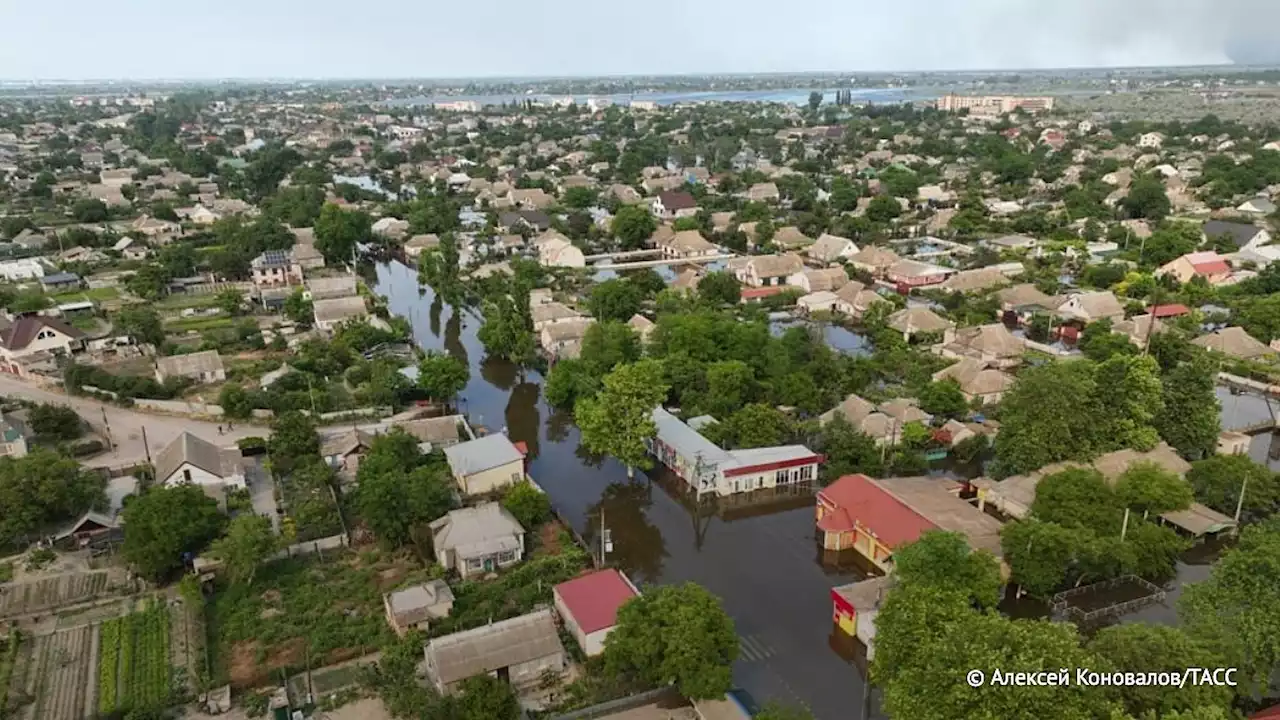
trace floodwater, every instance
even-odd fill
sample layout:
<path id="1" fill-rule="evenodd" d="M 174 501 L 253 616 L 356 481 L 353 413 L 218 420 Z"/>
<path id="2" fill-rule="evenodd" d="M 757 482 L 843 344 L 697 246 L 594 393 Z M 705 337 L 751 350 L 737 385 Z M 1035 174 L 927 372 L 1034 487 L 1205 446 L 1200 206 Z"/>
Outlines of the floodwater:
<path id="1" fill-rule="evenodd" d="M 827 345 L 833 349 L 845 354 L 856 355 L 869 355 L 873 350 L 870 339 L 861 334 L 834 322 L 812 322 L 796 318 L 784 320 L 775 320 L 770 323 L 771 333 L 776 337 L 780 337 L 789 329 L 796 327 L 816 326 L 820 329 L 823 338 Z"/>
<path id="2" fill-rule="evenodd" d="M 473 373 L 460 404 L 473 423 L 495 430 L 506 429 L 512 440 L 527 443 L 531 459 L 530 474 L 545 488 L 559 514 L 594 548 L 602 547 L 602 525 L 611 544 L 605 558 L 642 585 L 695 581 L 720 597 L 741 638 L 741 652 L 734 668 L 734 682 L 759 702 L 805 703 L 819 720 L 862 719 L 863 682 L 859 671 L 831 650 L 832 612 L 829 589 L 865 576 L 855 564 L 825 569 L 814 535 L 813 500 L 809 494 L 759 495 L 723 508 L 698 507 L 681 491 L 679 480 L 659 469 L 628 482 L 625 469 L 614 459 L 597 457 L 580 447 L 579 433 L 568 417 L 549 408 L 540 396 L 541 378 L 537 372 L 518 373 L 509 363 L 487 359 L 477 335 L 480 319 L 437 302 L 431 288 L 419 288 L 415 272 L 398 263 L 376 265 L 376 292 L 388 298 L 389 311 L 410 320 L 419 346 L 455 356 L 469 364 Z"/>
<path id="3" fill-rule="evenodd" d="M 686 103 L 725 102 L 753 102 L 803 105 L 807 103 L 812 89 L 783 89 L 778 90 L 724 91 L 702 91 L 573 96 L 577 104 L 584 105 L 590 97 L 605 99 L 616 105 L 626 105 L 634 101 L 649 101 L 661 106 Z M 430 97 L 426 96 L 392 99 L 382 103 L 390 108 L 432 104 L 438 102 L 474 101 L 484 105 L 514 104 L 530 100 L 537 102 L 549 102 L 556 98 L 565 97 L 542 94 L 512 95 L 465 95 Z M 908 102 L 937 99 L 941 91 L 925 88 L 865 88 L 851 90 L 854 102 L 875 104 Z M 835 90 L 823 90 L 824 103 L 834 103 Z"/>

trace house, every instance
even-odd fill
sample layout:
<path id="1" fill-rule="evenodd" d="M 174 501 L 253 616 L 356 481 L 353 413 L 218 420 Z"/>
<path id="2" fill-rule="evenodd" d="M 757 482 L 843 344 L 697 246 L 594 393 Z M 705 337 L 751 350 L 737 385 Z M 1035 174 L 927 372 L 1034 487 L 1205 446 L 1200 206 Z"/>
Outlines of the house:
<path id="1" fill-rule="evenodd" d="M 530 309 L 532 327 L 535 333 L 539 333 L 549 325 L 565 322 L 584 319 L 580 313 L 559 302 L 549 299 L 543 302 L 534 302 L 531 298 Z"/>
<path id="2" fill-rule="evenodd" d="M 1037 313 L 1046 313 L 1054 311 L 1061 305 L 1061 300 L 1043 293 L 1033 283 L 1024 283 L 997 291 L 995 295 L 996 299 L 1000 304 L 1000 309 L 1006 316 L 1011 314 L 1021 322 L 1026 322 L 1033 315 Z"/>
<path id="3" fill-rule="evenodd" d="M 837 312 L 859 320 L 870 307 L 876 304 L 888 304 L 890 302 L 858 281 L 850 281 L 834 292 L 838 298 L 833 309 Z"/>
<path id="4" fill-rule="evenodd" d="M 523 227 L 538 232 L 544 232 L 550 229 L 551 221 L 549 216 L 544 212 L 533 210 L 521 210 L 510 212 L 504 212 L 499 215 L 499 229 L 504 232 L 515 232 Z"/>
<path id="5" fill-rule="evenodd" d="M 805 270 L 795 274 L 787 279 L 787 284 L 801 289 L 808 293 L 816 293 L 822 291 L 832 292 L 846 285 L 850 280 L 843 266 L 834 267 L 814 270 Z"/>
<path id="6" fill-rule="evenodd" d="M 409 222 L 404 220 L 392 217 L 383 217 L 372 224 L 371 232 L 375 235 L 395 240 L 403 238 L 409 232 Z"/>
<path id="7" fill-rule="evenodd" d="M 240 461 L 240 451 L 235 447 L 221 448 L 188 432 L 184 432 L 159 451 L 155 461 L 155 481 L 161 485 L 170 486 L 181 483 L 188 483 L 212 490 L 221 490 L 229 487 L 246 488 L 246 481 Z"/>
<path id="8" fill-rule="evenodd" d="M 656 239 L 656 245 L 662 252 L 663 257 L 685 259 L 690 258 L 713 257 L 720 253 L 719 247 L 705 239 L 699 231 L 695 230 L 676 231 L 673 235 L 665 235 Z"/>
<path id="9" fill-rule="evenodd" d="M 584 253 L 565 237 L 554 231 L 550 231 L 541 236 L 534 241 L 534 246 L 537 250 L 540 264 L 546 267 L 561 267 L 582 268 L 586 265 Z"/>
<path id="10" fill-rule="evenodd" d="M 614 197 L 620 204 L 625 205 L 639 204 L 643 201 L 643 197 L 633 188 L 629 186 L 620 184 L 612 184 L 604 192 L 605 195 Z"/>
<path id="11" fill-rule="evenodd" d="M 357 286 L 355 277 L 351 275 L 342 275 L 329 277 L 314 277 L 305 281 L 305 294 L 311 301 L 353 296 L 357 294 Z"/>
<path id="12" fill-rule="evenodd" d="M 603 653 L 605 639 L 616 624 L 618 611 L 626 602 L 640 595 L 639 591 L 621 571 L 613 568 L 606 568 L 585 574 L 553 587 L 553 604 L 563 621 L 564 625 L 587 657 L 593 657 Z"/>
<path id="13" fill-rule="evenodd" d="M 456 570 L 463 579 L 519 563 L 523 559 L 525 530 L 510 512 L 497 502 L 486 502 L 479 505 L 453 510 L 429 524 L 432 537 L 432 545 L 438 563 L 447 570 Z"/>
<path id="14" fill-rule="evenodd" d="M 1014 383 L 1013 377 L 991 366 L 982 360 L 971 357 L 963 357 L 956 363 L 932 375 L 935 382 L 950 379 L 956 381 L 968 402 L 979 401 L 984 404 L 997 404 Z"/>
<path id="15" fill-rule="evenodd" d="M 859 248 L 849 239 L 824 232 L 814 243 L 804 250 L 804 254 L 814 263 L 820 265 L 827 265 L 841 262 L 852 257 L 859 252 Z"/>
<path id="16" fill-rule="evenodd" d="M 553 610 L 542 609 L 531 613 L 464 631 L 431 639 L 424 648 L 426 678 L 439 694 L 450 694 L 457 691 L 463 680 L 480 675 L 494 675 L 511 684 L 517 691 L 537 689 L 548 674 L 559 675 L 566 670 L 568 662 L 565 650 L 560 641 Z"/>
<path id="17" fill-rule="evenodd" d="M 839 296 L 828 290 L 823 290 L 804 295 L 797 299 L 796 304 L 798 309 L 807 314 L 811 314 L 815 312 L 834 312 L 836 307 L 840 300 Z"/>
<path id="18" fill-rule="evenodd" d="M 25 258 L 0 262 L 0 279 L 12 282 L 41 278 L 45 273 L 45 265 L 39 260 L 32 258 Z"/>
<path id="19" fill-rule="evenodd" d="M 1010 283 L 1009 277 L 996 267 L 985 267 L 957 272 L 946 279 L 941 283 L 940 288 L 951 292 L 970 293 L 977 293 L 984 292 Z"/>
<path id="20" fill-rule="evenodd" d="M 924 533 L 932 529 L 962 533 L 972 549 L 987 550 L 999 558 L 1002 552 L 999 534 L 1001 523 L 958 497 L 959 487 L 940 479 L 928 477 L 875 480 L 865 475 L 857 474 L 845 476 L 818 492 L 816 506 L 816 521 L 824 550 L 838 552 L 853 549 L 886 573 L 892 569 L 894 549 L 918 539 Z"/>
<path id="21" fill-rule="evenodd" d="M 877 246 L 869 246 L 852 255 L 848 259 L 855 267 L 869 272 L 875 275 L 882 275 L 892 266 L 902 259 L 890 249 Z"/>
<path id="22" fill-rule="evenodd" d="M 819 416 L 819 425 L 825 425 L 835 420 L 837 416 L 841 417 L 857 430 L 871 438 L 881 445 L 896 445 L 904 425 L 914 422 L 926 424 L 933 418 L 919 409 L 915 400 L 905 398 L 893 400 L 877 406 L 855 394 L 850 394 L 837 406 Z"/>
<path id="23" fill-rule="evenodd" d="M 358 470 L 359 458 L 371 448 L 376 435 L 372 433 L 354 427 L 323 435 L 320 450 L 320 455 L 330 467 L 346 476 L 353 477 Z"/>
<path id="24" fill-rule="evenodd" d="M 440 243 L 440 239 L 438 235 L 432 233 L 415 235 L 405 242 L 403 247 L 406 257 L 411 258 L 417 258 L 424 252 L 439 247 Z"/>
<path id="25" fill-rule="evenodd" d="M 697 202 L 690 193 L 681 191 L 670 190 L 657 193 L 650 205 L 652 213 L 660 219 L 667 220 L 697 215 Z"/>
<path id="26" fill-rule="evenodd" d="M 41 279 L 41 284 L 46 292 L 50 292 L 54 293 L 69 290 L 80 288 L 83 283 L 82 279 L 78 275 L 68 272 L 59 272 L 46 275 Z"/>
<path id="27" fill-rule="evenodd" d="M 157 382 L 162 383 L 171 378 L 178 377 L 188 378 L 199 384 L 209 384 L 226 381 L 226 373 L 219 353 L 215 349 L 187 354 L 161 357 L 156 360 L 155 375 Z"/>
<path id="28" fill-rule="evenodd" d="M 795 275 L 803 270 L 803 260 L 797 255 L 789 253 L 782 255 L 762 255 L 749 257 L 736 272 L 739 281 L 748 286 L 755 287 L 763 287 L 783 285 L 788 278 Z"/>
<path id="29" fill-rule="evenodd" d="M 967 327 L 956 330 L 952 342 L 938 346 L 938 353 L 944 357 L 960 358 L 966 357 L 981 361 L 991 367 L 1006 368 L 1019 365 L 1026 348 L 1025 338 L 1014 336 L 1003 323 L 993 323 L 980 326 Z"/>
<path id="30" fill-rule="evenodd" d="M 578 318 L 560 323 L 555 323 L 543 328 L 538 338 L 540 347 L 552 362 L 562 359 L 577 359 L 581 351 L 581 345 L 587 332 L 596 321 L 592 318 Z"/>
<path id="31" fill-rule="evenodd" d="M 25 228 L 10 240 L 9 242 L 25 250 L 33 251 L 37 251 L 42 249 L 48 245 L 48 238 L 44 235 L 32 230 L 29 228 Z"/>
<path id="32" fill-rule="evenodd" d="M 445 455 L 453 476 L 464 495 L 475 495 L 489 493 L 520 482 L 524 479 L 524 455 L 503 433 L 496 433 L 445 448 Z"/>
<path id="33" fill-rule="evenodd" d="M 1186 283 L 1197 276 L 1206 280 L 1210 285 L 1219 285 L 1231 281 L 1231 269 L 1225 258 L 1212 251 L 1202 251 L 1185 254 L 1160 267 L 1156 272 L 1156 276 L 1170 276 L 1174 278 L 1180 283 Z"/>
<path id="34" fill-rule="evenodd" d="M 353 321 L 364 321 L 369 315 L 363 296 L 347 296 L 313 301 L 314 322 L 317 329 L 327 332 L 333 332 L 343 323 Z"/>
<path id="35" fill-rule="evenodd" d="M 903 334 L 904 339 L 909 340 L 914 336 L 921 333 L 943 333 L 945 343 L 950 340 L 950 336 L 955 327 L 955 323 L 938 315 L 926 307 L 908 307 L 891 314 L 888 319 L 888 327 L 897 330 Z"/>
<path id="36" fill-rule="evenodd" d="M 1232 357 L 1251 360 L 1268 358 L 1275 355 L 1274 351 L 1267 345 L 1249 335 L 1242 327 L 1230 326 L 1206 335 L 1195 338 L 1190 342 L 1197 346 Z"/>
<path id="37" fill-rule="evenodd" d="M 439 620 L 449 616 L 455 598 L 452 591 L 444 580 L 434 579 L 422 584 L 411 586 L 383 595 L 385 613 L 388 624 L 401 638 L 411 630 L 426 631 L 432 620 Z"/>
<path id="38" fill-rule="evenodd" d="M 1273 238 L 1267 229 L 1255 225 L 1216 220 L 1211 220 L 1204 223 L 1202 231 L 1205 240 L 1226 239 L 1240 249 L 1253 249 L 1269 244 Z"/>
<path id="39" fill-rule="evenodd" d="M 649 451 L 665 466 L 691 486 L 698 494 L 709 493 L 726 496 L 764 488 L 784 487 L 809 482 L 816 478 L 818 465 L 823 461 L 821 456 L 800 445 L 734 450 L 723 450 L 663 408 L 657 407 L 651 416 L 656 428 L 654 437 L 646 441 Z"/>
<path id="40" fill-rule="evenodd" d="M 181 232 L 181 226 L 177 223 L 156 218 L 143 214 L 129 225 L 131 231 L 140 233 L 147 237 L 177 234 Z"/>
<path id="41" fill-rule="evenodd" d="M 282 250 L 269 250 L 254 258 L 251 262 L 252 280 L 258 288 L 296 285 L 303 283 L 303 268 L 295 261 L 290 252 Z"/>
<path id="42" fill-rule="evenodd" d="M 860 640 L 865 648 L 868 662 L 874 659 L 874 641 L 876 634 L 875 618 L 886 594 L 892 585 L 892 576 L 878 576 L 846 585 L 838 586 L 831 590 L 834 628 L 848 636 Z"/>
<path id="43" fill-rule="evenodd" d="M 642 344 L 647 343 L 656 325 L 653 321 L 642 315 L 637 314 L 630 318 L 627 324 L 636 334 Z"/>
<path id="44" fill-rule="evenodd" d="M 930 264 L 908 259 L 902 259 L 885 269 L 885 278 L 902 288 L 919 288 L 942 283 L 954 270 Z"/>
<path id="45" fill-rule="evenodd" d="M 1068 294 L 1056 309 L 1056 313 L 1065 319 L 1078 321 L 1087 324 L 1106 318 L 1114 321 L 1123 319 L 1125 313 L 1123 307 L 1113 293 L 1109 291 L 1094 291 L 1092 292 L 1080 292 Z"/>
<path id="46" fill-rule="evenodd" d="M 780 194 L 777 185 L 771 182 L 753 184 L 745 193 L 746 198 L 751 201 L 762 202 L 777 202 L 780 198 Z"/>
<path id="47" fill-rule="evenodd" d="M 512 204 L 525 209 L 542 210 L 549 207 L 555 203 L 555 199 L 540 188 L 532 188 L 528 189 L 512 189 L 508 197 Z"/>
<path id="48" fill-rule="evenodd" d="M 799 229 L 794 226 L 784 226 L 776 230 L 771 242 L 779 249 L 784 251 L 797 250 L 809 247 L 815 242 L 813 239 L 803 234 Z"/>
<path id="49" fill-rule="evenodd" d="M 1165 138 L 1163 134 L 1158 132 L 1149 132 L 1141 135 L 1138 140 L 1137 147 L 1145 149 L 1161 149 Z"/>
<path id="50" fill-rule="evenodd" d="M 54 369 L 53 359 L 60 356 L 68 356 L 82 349 L 85 337 L 83 332 L 56 319 L 37 315 L 27 315 L 14 320 L 8 327 L 0 330 L 0 371 L 26 377 L 33 370 L 39 368 Z"/>
<path id="51" fill-rule="evenodd" d="M 100 171 L 99 176 L 101 184 L 108 187 L 118 188 L 132 184 L 134 175 L 136 171 L 134 168 L 121 168 L 119 169 L 109 169 Z"/>
<path id="52" fill-rule="evenodd" d="M 1236 210 L 1246 214 L 1263 216 L 1270 215 L 1276 212 L 1277 208 L 1276 204 L 1266 197 L 1255 197 L 1239 205 Z"/>
<path id="53" fill-rule="evenodd" d="M 1005 250 L 1032 250 L 1039 246 L 1039 241 L 1033 238 L 1021 235 L 1009 235 L 984 241 L 986 245 L 998 251 Z"/>
<path id="54" fill-rule="evenodd" d="M 325 260 L 322 254 L 315 248 L 313 244 L 298 242 L 290 250 L 291 256 L 294 262 L 305 270 L 311 270 L 325 267 Z"/>
<path id="55" fill-rule="evenodd" d="M 26 424 L 12 414 L 7 415 L 0 411 L 0 457 L 19 458 L 23 457 L 27 454 L 29 446 L 28 441 L 28 429 Z"/>

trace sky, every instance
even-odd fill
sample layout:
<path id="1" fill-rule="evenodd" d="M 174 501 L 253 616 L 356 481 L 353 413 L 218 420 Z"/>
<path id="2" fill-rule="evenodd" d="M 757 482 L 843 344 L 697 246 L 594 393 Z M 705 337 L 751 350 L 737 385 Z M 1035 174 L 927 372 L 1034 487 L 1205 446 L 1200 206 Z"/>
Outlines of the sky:
<path id="1" fill-rule="evenodd" d="M 167 0 L 0 0 L 0 79 L 428 78 L 828 71 L 890 71 L 1196 65 L 1236 61 L 1280 63 L 1280 45 L 1265 36 L 1280 25 L 1280 0 L 798 0 L 647 0 L 625 3 L 600 0 L 483 0 L 468 2 L 427 0 L 219 0 L 210 4 Z"/>

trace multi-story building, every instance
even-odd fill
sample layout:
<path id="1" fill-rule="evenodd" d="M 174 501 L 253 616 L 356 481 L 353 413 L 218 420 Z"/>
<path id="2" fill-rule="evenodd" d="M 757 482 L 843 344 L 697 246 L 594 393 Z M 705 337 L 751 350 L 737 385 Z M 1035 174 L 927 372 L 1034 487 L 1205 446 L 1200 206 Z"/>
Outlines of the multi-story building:
<path id="1" fill-rule="evenodd" d="M 1020 109 L 1029 113 L 1049 112 L 1055 107 L 1055 98 L 1046 96 L 1038 97 L 1004 96 L 976 96 L 949 94 L 937 99 L 938 110 L 949 111 L 969 110 L 974 115 L 999 115 L 1011 113 Z"/>

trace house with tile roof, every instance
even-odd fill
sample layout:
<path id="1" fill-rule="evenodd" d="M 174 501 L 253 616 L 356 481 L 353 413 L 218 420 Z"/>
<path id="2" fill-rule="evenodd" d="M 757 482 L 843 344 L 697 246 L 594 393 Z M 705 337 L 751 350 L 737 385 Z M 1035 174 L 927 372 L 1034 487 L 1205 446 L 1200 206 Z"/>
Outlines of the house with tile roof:
<path id="1" fill-rule="evenodd" d="M 85 333 L 57 319 L 38 315 L 27 315 L 16 319 L 7 327 L 0 331 L 0 371 L 25 376 L 35 369 L 51 366 L 55 358 L 74 354 L 83 348 Z"/>
<path id="2" fill-rule="evenodd" d="M 1220 285 L 1230 282 L 1232 278 L 1231 268 L 1226 259 L 1211 250 L 1185 254 L 1160 267 L 1156 272 L 1156 276 L 1171 276 L 1180 283 L 1186 283 L 1197 277 L 1202 278 L 1211 285 Z"/>
<path id="3" fill-rule="evenodd" d="M 622 571 L 612 568 L 606 568 L 585 574 L 557 585 L 553 589 L 553 604 L 563 621 L 565 627 L 574 638 L 586 656 L 593 657 L 603 653 L 605 639 L 617 623 L 617 615 L 621 606 L 641 594 Z"/>
<path id="4" fill-rule="evenodd" d="M 188 483 L 215 490 L 231 487 L 242 488 L 246 486 L 244 471 L 240 461 L 240 452 L 236 447 L 221 448 L 188 432 L 183 432 L 156 454 L 155 467 L 155 478 L 157 483 L 167 486 Z"/>

